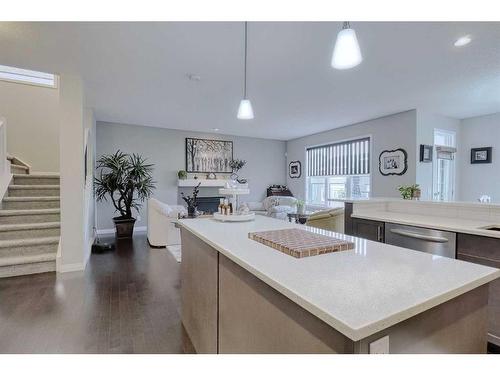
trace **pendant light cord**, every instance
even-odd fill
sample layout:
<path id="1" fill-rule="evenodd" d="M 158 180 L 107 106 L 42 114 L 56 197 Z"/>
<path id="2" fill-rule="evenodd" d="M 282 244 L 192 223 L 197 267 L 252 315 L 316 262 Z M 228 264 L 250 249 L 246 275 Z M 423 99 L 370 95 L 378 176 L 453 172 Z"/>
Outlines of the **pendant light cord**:
<path id="1" fill-rule="evenodd" d="M 247 99 L 247 23 L 245 20 L 245 42 L 244 61 L 244 99 Z"/>

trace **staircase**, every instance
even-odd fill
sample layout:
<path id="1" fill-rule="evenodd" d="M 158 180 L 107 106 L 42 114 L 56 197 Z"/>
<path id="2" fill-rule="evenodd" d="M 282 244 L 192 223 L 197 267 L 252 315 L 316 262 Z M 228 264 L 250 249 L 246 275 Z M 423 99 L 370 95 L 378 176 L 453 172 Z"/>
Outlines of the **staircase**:
<path id="1" fill-rule="evenodd" d="M 59 175 L 44 173 L 30 173 L 29 167 L 17 158 L 9 156 L 13 178 L 1 203 L 0 216 L 0 277 L 6 277 L 56 271 L 56 258 L 60 234 L 60 202 L 59 198 L 60 184 Z"/>

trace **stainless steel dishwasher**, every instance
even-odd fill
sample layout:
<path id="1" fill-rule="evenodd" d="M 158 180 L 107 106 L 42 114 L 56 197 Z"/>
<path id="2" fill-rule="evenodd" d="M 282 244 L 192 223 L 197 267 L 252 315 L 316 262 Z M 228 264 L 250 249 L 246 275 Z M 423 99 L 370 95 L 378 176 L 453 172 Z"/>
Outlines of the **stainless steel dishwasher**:
<path id="1" fill-rule="evenodd" d="M 451 258 L 455 258 L 456 246 L 456 233 L 431 229 L 390 223 L 385 223 L 385 243 L 411 249 Z"/>

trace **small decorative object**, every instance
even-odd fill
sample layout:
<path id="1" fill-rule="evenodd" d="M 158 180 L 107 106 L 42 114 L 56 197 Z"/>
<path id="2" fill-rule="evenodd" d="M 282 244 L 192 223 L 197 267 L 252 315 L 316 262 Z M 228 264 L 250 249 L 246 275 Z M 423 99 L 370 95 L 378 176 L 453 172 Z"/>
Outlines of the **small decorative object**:
<path id="1" fill-rule="evenodd" d="M 217 177 L 215 173 L 211 172 L 209 173 L 208 173 L 206 178 L 210 180 L 215 180 Z"/>
<path id="2" fill-rule="evenodd" d="M 491 197 L 487 195 L 482 195 L 478 200 L 479 202 L 484 203 L 490 203 L 491 201 Z"/>
<path id="3" fill-rule="evenodd" d="M 179 170 L 178 173 L 178 178 L 181 180 L 185 180 L 187 177 L 187 172 L 184 170 Z"/>
<path id="4" fill-rule="evenodd" d="M 299 161 L 291 161 L 289 164 L 289 177 L 292 178 L 300 178 L 301 176 L 301 162 Z"/>
<path id="5" fill-rule="evenodd" d="M 247 203 L 242 203 L 239 208 L 238 210 L 238 214 L 242 215 L 246 215 L 246 214 L 250 213 L 250 211 L 249 207 Z"/>
<path id="6" fill-rule="evenodd" d="M 296 202 L 297 210 L 297 214 L 302 215 L 304 214 L 305 210 L 305 202 L 302 200 L 297 200 Z"/>
<path id="7" fill-rule="evenodd" d="M 431 145 L 427 145 L 421 144 L 420 147 L 420 162 L 432 162 L 433 150 L 433 146 Z"/>
<path id="8" fill-rule="evenodd" d="M 191 196 L 187 196 L 182 192 L 181 191 L 181 196 L 184 201 L 186 202 L 188 211 L 188 216 L 192 218 L 196 216 L 197 198 L 197 197 L 199 193 L 199 188 L 201 184 L 201 181 L 195 188 L 194 186 L 193 192 Z"/>
<path id="9" fill-rule="evenodd" d="M 421 190 L 418 184 L 413 184 L 415 185 L 403 185 L 398 187 L 398 189 L 403 199 L 407 200 L 414 199 L 419 199 L 421 195 Z"/>
<path id="10" fill-rule="evenodd" d="M 229 164 L 233 159 L 233 145 L 232 141 L 215 140 L 191 138 L 186 138 L 186 170 L 190 173 L 206 173 L 210 172 L 219 173 L 231 173 L 232 169 Z"/>
<path id="11" fill-rule="evenodd" d="M 97 161 L 96 169 L 100 170 L 100 176 L 94 178 L 95 194 L 96 201 L 106 201 L 109 196 L 116 211 L 121 215 L 113 218 L 116 230 L 116 239 L 131 238 L 133 234 L 134 225 L 136 220 L 132 215 L 132 209 L 139 210 L 143 201 L 151 196 L 156 184 L 152 176 L 153 164 L 146 164 L 146 159 L 137 154 L 127 154 L 118 150 L 115 154 L 105 155 L 101 156 Z"/>
<path id="12" fill-rule="evenodd" d="M 394 150 L 385 150 L 380 153 L 379 158 L 379 169 L 380 173 L 384 176 L 397 175 L 402 175 L 407 172 L 408 164 L 407 157 L 407 153 L 403 148 L 399 148 Z"/>
<path id="13" fill-rule="evenodd" d="M 472 148 L 471 151 L 471 164 L 481 164 L 492 163 L 492 147 L 482 147 L 480 148 Z"/>
<path id="14" fill-rule="evenodd" d="M 196 175 L 193 177 L 196 181 L 198 178 L 198 176 Z"/>

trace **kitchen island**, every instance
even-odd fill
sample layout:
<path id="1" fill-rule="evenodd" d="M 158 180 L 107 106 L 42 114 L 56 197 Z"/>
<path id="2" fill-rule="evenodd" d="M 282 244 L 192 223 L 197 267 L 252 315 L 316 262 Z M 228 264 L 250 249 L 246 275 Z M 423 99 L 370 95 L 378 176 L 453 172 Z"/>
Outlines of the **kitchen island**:
<path id="1" fill-rule="evenodd" d="M 488 284 L 500 276 L 500 271 L 496 269 L 303 226 L 258 215 L 255 221 L 240 223 L 224 223 L 209 219 L 188 219 L 180 221 L 182 242 L 181 286 L 182 320 L 186 332 L 197 353 L 368 353 L 373 352 L 408 353 L 486 353 Z M 355 249 L 297 259 L 248 238 L 248 233 L 287 228 L 299 228 L 354 242 Z"/>

